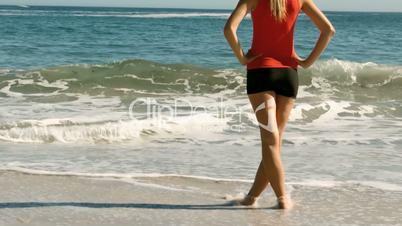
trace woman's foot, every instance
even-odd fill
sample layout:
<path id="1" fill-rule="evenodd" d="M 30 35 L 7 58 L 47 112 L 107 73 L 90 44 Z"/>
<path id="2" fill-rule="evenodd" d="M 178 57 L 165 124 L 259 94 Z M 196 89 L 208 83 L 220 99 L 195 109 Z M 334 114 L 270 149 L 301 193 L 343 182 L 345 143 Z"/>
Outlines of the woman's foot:
<path id="1" fill-rule="evenodd" d="M 243 199 L 239 200 L 238 199 L 238 203 L 241 205 L 248 206 L 254 205 L 258 199 L 258 197 L 253 196 L 249 195 L 246 195 Z"/>
<path id="2" fill-rule="evenodd" d="M 294 205 L 292 201 L 289 196 L 283 195 L 285 196 L 281 196 L 277 198 L 278 204 L 278 208 L 281 209 L 289 209 L 293 208 Z"/>
<path id="3" fill-rule="evenodd" d="M 250 195 L 239 194 L 234 197 L 230 195 L 226 195 L 225 197 L 222 197 L 227 200 L 231 200 L 227 203 L 227 205 L 236 206 L 243 206 L 258 207 L 257 202 L 259 198 L 259 197 L 252 196 Z"/>

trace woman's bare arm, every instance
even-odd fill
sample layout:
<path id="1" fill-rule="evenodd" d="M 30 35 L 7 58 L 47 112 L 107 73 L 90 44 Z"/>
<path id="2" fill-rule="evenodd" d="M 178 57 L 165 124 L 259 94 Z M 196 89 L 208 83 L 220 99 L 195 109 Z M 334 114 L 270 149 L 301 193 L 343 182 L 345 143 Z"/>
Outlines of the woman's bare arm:
<path id="1" fill-rule="evenodd" d="M 312 21 L 317 27 L 320 31 L 320 35 L 316 43 L 314 48 L 308 57 L 304 60 L 298 58 L 298 64 L 304 68 L 310 67 L 320 56 L 328 45 L 331 39 L 335 33 L 335 29 L 331 23 L 318 7 L 314 4 L 313 0 L 303 0 L 302 10 Z"/>
<path id="2" fill-rule="evenodd" d="M 224 35 L 235 55 L 241 64 L 245 65 L 259 57 L 261 55 L 255 56 L 249 54 L 245 55 L 242 49 L 239 41 L 237 35 L 237 30 L 241 22 L 247 14 L 252 9 L 254 4 L 257 0 L 239 0 L 238 4 L 227 21 L 224 28 Z"/>

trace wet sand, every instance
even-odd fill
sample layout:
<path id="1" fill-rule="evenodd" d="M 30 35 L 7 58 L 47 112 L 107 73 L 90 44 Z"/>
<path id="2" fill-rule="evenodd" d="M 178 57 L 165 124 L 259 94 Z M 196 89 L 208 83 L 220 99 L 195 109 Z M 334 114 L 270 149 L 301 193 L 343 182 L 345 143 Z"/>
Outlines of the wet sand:
<path id="1" fill-rule="evenodd" d="M 222 199 L 226 195 L 235 195 L 246 191 L 250 184 L 237 182 L 203 180 L 197 179 L 173 177 L 137 178 L 124 181 L 111 178 L 107 179 L 69 176 L 35 175 L 10 171 L 0 171 L 1 200 L 0 205 L 0 225 L 115 225 L 273 225 L 401 225 L 402 214 L 402 194 L 398 191 L 389 191 L 385 192 L 374 188 L 356 185 L 345 188 L 333 187 L 311 187 L 299 185 L 291 185 L 292 196 L 297 206 L 291 211 L 286 211 L 273 209 L 275 200 L 269 188 L 260 199 L 257 207 L 253 208 L 236 207 L 228 205 L 228 200 Z"/>

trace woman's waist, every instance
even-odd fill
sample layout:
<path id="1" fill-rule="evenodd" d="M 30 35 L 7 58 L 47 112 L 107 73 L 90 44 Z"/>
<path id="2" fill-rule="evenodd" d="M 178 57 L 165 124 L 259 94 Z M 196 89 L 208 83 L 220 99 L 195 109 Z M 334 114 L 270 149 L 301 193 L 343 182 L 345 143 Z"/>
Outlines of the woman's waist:
<path id="1" fill-rule="evenodd" d="M 296 61 L 295 54 L 294 52 L 285 55 L 283 54 L 269 54 L 257 52 L 251 52 L 253 56 L 254 55 L 259 55 L 259 57 L 254 61 L 277 61 L 281 62 L 286 61 Z"/>
<path id="2" fill-rule="evenodd" d="M 264 68 L 271 67 L 280 67 L 280 68 L 284 67 L 297 68 L 298 64 L 295 57 L 291 54 L 290 55 L 282 56 L 284 55 L 279 56 L 263 55 L 259 57 L 253 61 L 247 64 L 247 68 L 251 68 L 266 67 Z"/>
<path id="3" fill-rule="evenodd" d="M 294 47 L 294 39 L 291 37 L 281 36 L 283 37 L 259 37 L 254 35 L 252 41 L 251 45 L 251 49 L 262 52 L 272 52 L 291 51 Z"/>

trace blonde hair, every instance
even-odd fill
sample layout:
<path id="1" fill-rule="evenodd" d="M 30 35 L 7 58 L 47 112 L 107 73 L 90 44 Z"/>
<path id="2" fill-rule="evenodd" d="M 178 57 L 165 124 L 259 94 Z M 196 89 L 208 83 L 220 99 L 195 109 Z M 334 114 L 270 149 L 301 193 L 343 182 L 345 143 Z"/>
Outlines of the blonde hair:
<path id="1" fill-rule="evenodd" d="M 280 22 L 284 20 L 287 14 L 287 10 L 286 5 L 287 0 L 269 0 L 270 2 L 271 10 L 272 14 L 277 21 L 281 21 Z"/>

